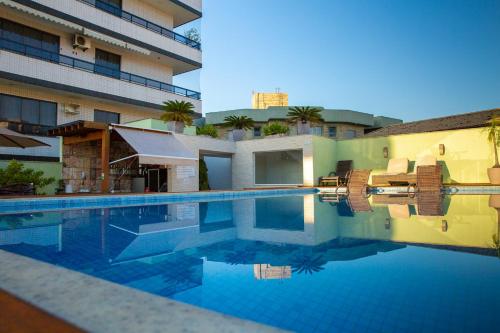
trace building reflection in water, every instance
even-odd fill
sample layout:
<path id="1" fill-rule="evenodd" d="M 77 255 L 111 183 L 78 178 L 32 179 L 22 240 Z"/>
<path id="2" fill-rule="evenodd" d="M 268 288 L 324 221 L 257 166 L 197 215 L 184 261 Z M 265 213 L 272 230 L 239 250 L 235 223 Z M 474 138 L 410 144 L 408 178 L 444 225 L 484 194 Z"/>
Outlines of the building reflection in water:
<path id="1" fill-rule="evenodd" d="M 252 265 L 253 278 L 259 280 L 290 279 L 299 274 L 311 275 L 322 271 L 327 263 L 337 261 L 350 261 L 404 248 L 409 244 L 424 246 L 450 248 L 460 251 L 497 256 L 500 246 L 498 241 L 500 197 L 496 196 L 449 196 L 429 197 L 373 196 L 369 198 L 327 199 L 314 195 L 304 196 L 278 197 L 193 203 L 174 203 L 166 205 L 62 211 L 0 216 L 0 248 L 87 273 L 108 280 L 157 294 L 169 296 L 202 285 L 205 262 L 211 262 L 229 265 Z"/>

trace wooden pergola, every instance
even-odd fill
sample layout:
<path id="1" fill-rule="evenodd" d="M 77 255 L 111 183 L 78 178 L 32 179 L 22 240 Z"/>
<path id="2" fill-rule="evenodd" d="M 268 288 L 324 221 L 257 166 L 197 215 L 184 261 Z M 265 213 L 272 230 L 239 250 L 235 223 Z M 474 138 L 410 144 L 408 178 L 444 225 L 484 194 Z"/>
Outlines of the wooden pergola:
<path id="1" fill-rule="evenodd" d="M 80 120 L 55 127 L 48 132 L 49 136 L 59 136 L 63 137 L 63 145 L 69 145 L 92 141 L 101 141 L 101 164 L 102 174 L 101 193 L 109 193 L 109 165 L 110 143 L 110 133 L 109 126 L 106 124 L 89 121 Z"/>

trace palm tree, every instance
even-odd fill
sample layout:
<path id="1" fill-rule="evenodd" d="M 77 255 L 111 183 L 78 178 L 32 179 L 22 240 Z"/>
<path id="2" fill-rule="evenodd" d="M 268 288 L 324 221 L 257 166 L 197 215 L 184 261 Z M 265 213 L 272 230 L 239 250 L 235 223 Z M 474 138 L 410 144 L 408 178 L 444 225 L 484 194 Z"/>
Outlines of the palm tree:
<path id="1" fill-rule="evenodd" d="M 309 134 L 310 128 L 311 123 L 319 123 L 324 121 L 321 115 L 321 109 L 314 107 L 305 106 L 307 107 L 293 107 L 289 108 L 289 112 L 288 112 L 287 116 L 291 122 L 297 123 L 297 131 L 299 135 L 304 134 Z"/>
<path id="2" fill-rule="evenodd" d="M 184 127 L 186 125 L 190 126 L 192 124 L 193 118 L 192 118 L 194 106 L 191 102 L 179 101 L 172 101 L 164 102 L 163 109 L 165 112 L 160 118 L 162 121 L 170 123 L 170 129 L 172 129 L 177 133 L 183 133 Z"/>
<path id="3" fill-rule="evenodd" d="M 500 166 L 498 154 L 498 145 L 500 141 L 500 117 L 493 113 L 490 121 L 488 122 L 489 126 L 485 130 L 487 133 L 487 140 L 493 144 L 495 162 L 494 166 L 488 169 L 487 172 L 491 183 L 496 185 L 500 184 Z"/>
<path id="4" fill-rule="evenodd" d="M 234 141 L 238 141 L 242 140 L 245 134 L 245 130 L 253 128 L 254 123 L 253 119 L 246 116 L 238 116 L 232 115 L 224 118 L 224 126 L 233 128 L 232 134 Z"/>

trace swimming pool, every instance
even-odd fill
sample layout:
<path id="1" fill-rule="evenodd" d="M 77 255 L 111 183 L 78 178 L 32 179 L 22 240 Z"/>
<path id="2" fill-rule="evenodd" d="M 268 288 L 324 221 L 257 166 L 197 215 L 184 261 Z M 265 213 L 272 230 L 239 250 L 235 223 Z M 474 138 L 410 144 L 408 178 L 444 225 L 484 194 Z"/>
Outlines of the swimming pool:
<path id="1" fill-rule="evenodd" d="M 201 202 L 178 202 L 121 207 L 28 212 L 0 216 L 0 249 L 12 252 L 120 284 L 241 318 L 299 332 L 346 332 L 367 331 L 390 332 L 419 332 L 496 331 L 500 324 L 500 261 L 498 257 L 498 214 L 495 207 L 496 197 L 483 195 L 409 198 L 394 196 L 377 196 L 337 201 L 337 197 L 307 194 Z"/>

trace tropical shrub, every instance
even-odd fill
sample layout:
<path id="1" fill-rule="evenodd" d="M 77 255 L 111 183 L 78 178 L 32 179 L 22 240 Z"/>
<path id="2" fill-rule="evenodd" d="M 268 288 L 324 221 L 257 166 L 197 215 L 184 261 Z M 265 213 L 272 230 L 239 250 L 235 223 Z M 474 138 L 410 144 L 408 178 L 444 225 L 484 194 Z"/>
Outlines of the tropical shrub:
<path id="1" fill-rule="evenodd" d="M 287 134 L 289 131 L 289 127 L 285 125 L 278 123 L 271 123 L 263 127 L 263 131 L 265 135 L 266 136 L 283 134 Z"/>
<path id="2" fill-rule="evenodd" d="M 499 116 L 498 118 L 496 114 L 492 114 L 492 119 L 488 122 L 489 126 L 484 129 L 487 133 L 487 138 L 490 143 L 492 143 L 494 150 L 495 166 L 494 164 L 493 168 L 500 168 L 500 166 L 497 149 L 500 142 L 500 118 Z"/>
<path id="3" fill-rule="evenodd" d="M 204 135 L 216 138 L 218 137 L 218 132 L 216 128 L 212 125 L 211 124 L 207 124 L 196 128 L 196 134 L 199 135 Z"/>
<path id="4" fill-rule="evenodd" d="M 224 124 L 222 124 L 226 127 L 231 127 L 238 130 L 243 130 L 250 129 L 253 127 L 254 123 L 253 119 L 246 116 L 238 116 L 232 115 L 224 118 Z"/>
<path id="5" fill-rule="evenodd" d="M 307 107 L 293 107 L 289 108 L 289 112 L 288 112 L 287 116 L 291 122 L 300 122 L 304 123 L 308 122 L 313 123 L 323 122 L 323 119 L 321 115 L 321 109 L 313 107 L 305 106 Z"/>
<path id="6" fill-rule="evenodd" d="M 55 182 L 55 177 L 44 177 L 44 171 L 36 171 L 32 169 L 28 168 L 24 168 L 23 164 L 15 160 L 11 160 L 5 169 L 0 169 L 0 187 L 19 184 L 33 184 L 38 194 L 44 194 L 37 191 L 40 189 Z"/>
<path id="7" fill-rule="evenodd" d="M 210 190 L 210 188 L 208 178 L 208 169 L 204 160 L 200 158 L 199 163 L 199 190 Z"/>
<path id="8" fill-rule="evenodd" d="M 163 106 L 164 114 L 160 117 L 162 121 L 169 122 L 174 121 L 183 123 L 189 126 L 192 125 L 193 119 L 192 117 L 194 112 L 194 105 L 190 102 L 180 101 L 174 100 L 176 101 L 172 101 L 164 102 Z"/>

